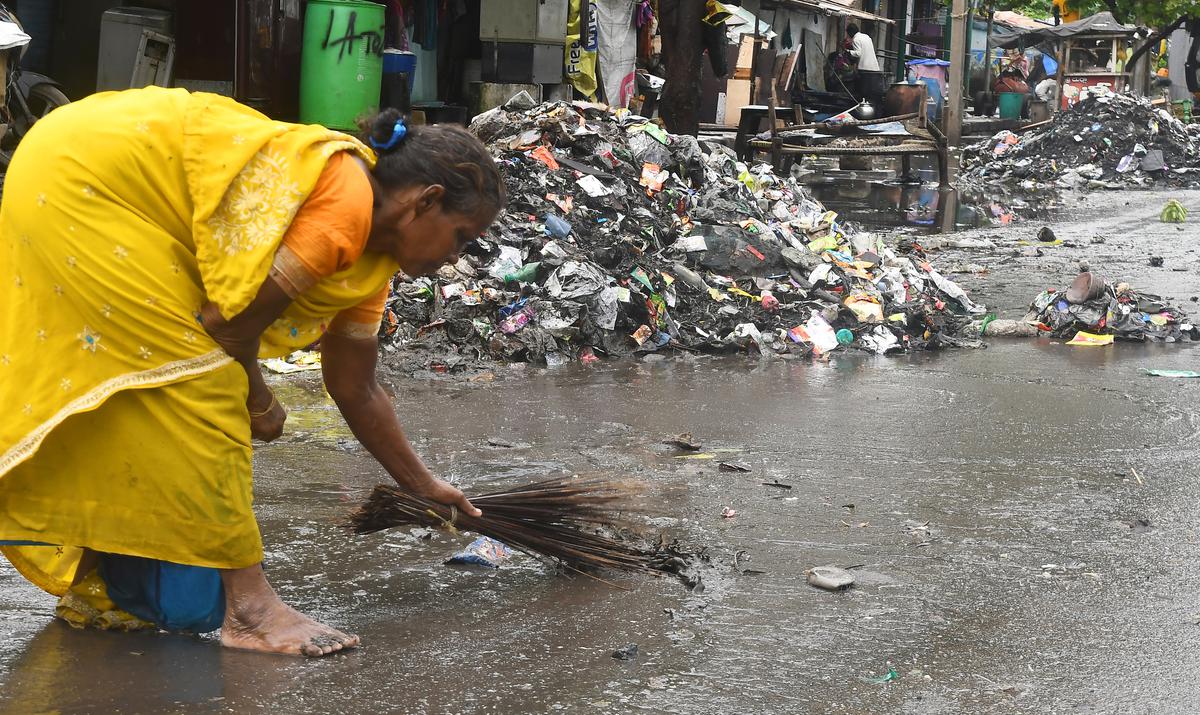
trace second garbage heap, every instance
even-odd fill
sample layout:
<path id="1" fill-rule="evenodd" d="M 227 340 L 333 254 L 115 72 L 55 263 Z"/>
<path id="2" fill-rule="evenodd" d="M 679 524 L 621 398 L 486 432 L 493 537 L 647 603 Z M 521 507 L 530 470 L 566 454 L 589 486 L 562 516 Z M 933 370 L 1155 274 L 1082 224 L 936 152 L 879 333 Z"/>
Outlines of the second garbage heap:
<path id="1" fill-rule="evenodd" d="M 962 179 L 972 182 L 1020 183 L 1029 188 L 1048 185 L 1064 188 L 1119 188 L 1163 184 L 1181 186 L 1195 185 L 1200 175 L 1200 126 L 1184 124 L 1164 109 L 1156 107 L 1147 98 L 1130 94 L 1116 94 L 1102 88 L 1091 88 L 1087 97 L 1070 108 L 1057 113 L 1047 126 L 1021 134 L 1003 131 L 991 138 L 964 149 Z"/>
<path id="2" fill-rule="evenodd" d="M 470 247 L 460 261 L 431 278 L 395 281 L 383 330 L 385 349 L 425 350 L 430 364 L 451 368 L 480 359 L 555 363 L 668 349 L 707 352 L 758 351 L 820 355 L 849 347 L 876 352 L 974 344 L 958 335 L 984 309 L 919 256 L 889 247 L 878 237 L 842 223 L 791 179 L 781 179 L 766 165 L 747 167 L 726 146 L 666 133 L 661 127 L 627 111 L 581 102 L 534 104 L 519 97 L 475 119 L 471 128 L 491 149 L 506 182 L 509 205 L 486 235 Z"/>

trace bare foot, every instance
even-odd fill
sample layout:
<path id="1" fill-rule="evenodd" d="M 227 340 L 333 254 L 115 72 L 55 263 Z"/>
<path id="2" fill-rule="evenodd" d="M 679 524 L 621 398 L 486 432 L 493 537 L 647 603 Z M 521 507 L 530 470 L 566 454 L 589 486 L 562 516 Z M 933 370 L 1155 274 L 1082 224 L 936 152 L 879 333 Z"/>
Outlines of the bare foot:
<path id="1" fill-rule="evenodd" d="M 222 571 L 226 597 L 226 613 L 221 632 L 222 646 L 256 651 L 317 657 L 358 646 L 360 641 L 357 635 L 348 635 L 305 616 L 283 603 L 267 582 L 260 564 L 249 568 Z"/>

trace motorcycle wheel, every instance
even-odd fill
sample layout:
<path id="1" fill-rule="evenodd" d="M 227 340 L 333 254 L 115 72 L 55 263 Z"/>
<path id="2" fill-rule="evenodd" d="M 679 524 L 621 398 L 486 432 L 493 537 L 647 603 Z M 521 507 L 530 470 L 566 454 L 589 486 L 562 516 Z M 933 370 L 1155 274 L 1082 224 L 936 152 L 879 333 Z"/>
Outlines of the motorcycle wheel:
<path id="1" fill-rule="evenodd" d="M 69 99 L 63 92 L 53 85 L 47 83 L 35 84 L 30 88 L 27 99 L 33 121 L 42 118 L 52 110 L 70 103 Z"/>

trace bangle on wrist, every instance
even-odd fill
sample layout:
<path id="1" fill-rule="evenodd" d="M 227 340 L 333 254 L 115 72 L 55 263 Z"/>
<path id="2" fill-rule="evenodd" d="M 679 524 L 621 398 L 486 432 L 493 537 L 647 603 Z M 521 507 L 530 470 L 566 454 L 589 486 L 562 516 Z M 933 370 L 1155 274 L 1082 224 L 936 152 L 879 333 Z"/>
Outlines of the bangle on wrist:
<path id="1" fill-rule="evenodd" d="M 269 413 L 278 405 L 277 399 L 272 393 L 271 401 L 265 409 L 261 411 L 249 411 L 249 416 L 252 418 L 256 418 L 264 416 Z"/>

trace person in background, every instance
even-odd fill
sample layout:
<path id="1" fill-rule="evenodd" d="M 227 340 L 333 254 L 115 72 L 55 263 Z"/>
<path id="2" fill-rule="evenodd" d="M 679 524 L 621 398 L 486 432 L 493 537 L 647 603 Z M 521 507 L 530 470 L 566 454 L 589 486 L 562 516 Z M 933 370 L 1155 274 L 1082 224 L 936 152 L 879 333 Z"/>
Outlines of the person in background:
<path id="1" fill-rule="evenodd" d="M 1059 92 L 1059 87 L 1055 78 L 1047 78 L 1036 84 L 1034 92 L 1038 100 L 1046 101 L 1053 106 L 1057 99 Z"/>
<path id="2" fill-rule="evenodd" d="M 861 32 L 857 24 L 849 23 L 846 28 L 849 54 L 857 61 L 858 76 L 857 91 L 860 99 L 865 99 L 877 107 L 881 104 L 883 92 L 883 77 L 872 39 L 866 34 Z"/>

